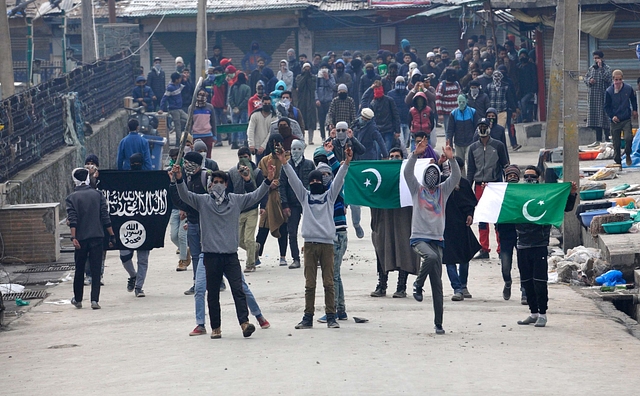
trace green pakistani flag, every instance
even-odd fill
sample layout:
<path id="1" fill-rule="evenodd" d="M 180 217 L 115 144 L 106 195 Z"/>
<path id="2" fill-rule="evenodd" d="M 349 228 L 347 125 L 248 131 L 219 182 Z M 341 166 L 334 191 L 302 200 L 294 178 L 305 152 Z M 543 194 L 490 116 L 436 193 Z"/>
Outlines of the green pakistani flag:
<path id="1" fill-rule="evenodd" d="M 559 227 L 563 221 L 565 208 L 571 187 L 570 183 L 539 184 L 499 183 L 488 183 L 486 186 L 475 210 L 474 223 L 484 222 L 489 223 L 531 223 L 543 225 L 552 225 Z"/>
<path id="2" fill-rule="evenodd" d="M 401 208 L 400 195 L 400 174 L 403 161 L 393 160 L 372 160 L 370 161 L 357 161 L 351 162 L 344 184 L 344 193 L 345 203 L 354 205 L 367 206 L 372 208 L 385 209 Z"/>

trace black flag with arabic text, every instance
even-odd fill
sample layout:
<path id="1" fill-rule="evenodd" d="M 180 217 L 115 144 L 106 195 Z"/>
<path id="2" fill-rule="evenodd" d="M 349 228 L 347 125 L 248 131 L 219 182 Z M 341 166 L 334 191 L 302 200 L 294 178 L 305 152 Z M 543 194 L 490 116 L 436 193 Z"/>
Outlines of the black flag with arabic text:
<path id="1" fill-rule="evenodd" d="M 170 179 L 165 171 L 130 171 L 100 170 L 98 181 L 98 189 L 106 198 L 113 229 L 117 240 L 116 250 L 149 250 L 156 248 L 164 247 L 165 232 L 171 215 L 172 206 L 169 191 Z"/>

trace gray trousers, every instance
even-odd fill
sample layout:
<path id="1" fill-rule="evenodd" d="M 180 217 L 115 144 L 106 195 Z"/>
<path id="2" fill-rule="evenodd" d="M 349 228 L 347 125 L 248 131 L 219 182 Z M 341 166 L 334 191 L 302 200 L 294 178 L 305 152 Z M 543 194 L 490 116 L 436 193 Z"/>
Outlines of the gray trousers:
<path id="1" fill-rule="evenodd" d="M 187 113 L 181 109 L 176 109 L 168 111 L 171 116 L 174 124 L 176 136 L 176 146 L 180 147 L 180 141 L 184 127 L 185 127 L 188 119 Z M 171 142 L 167 142 L 168 145 Z"/>
<path id="2" fill-rule="evenodd" d="M 421 258 L 421 266 L 415 283 L 417 288 L 422 288 L 426 280 L 427 276 L 429 276 L 431 286 L 434 312 L 434 324 L 438 325 L 442 325 L 443 321 L 443 296 L 442 273 L 442 247 L 433 242 L 428 243 L 421 241 L 412 246 L 414 250 Z"/>
<path id="3" fill-rule="evenodd" d="M 134 251 L 130 250 L 120 250 L 120 258 L 124 268 L 128 273 L 130 277 L 136 277 L 135 290 L 142 290 L 146 276 L 148 268 L 149 250 L 137 250 L 138 265 L 138 269 L 136 272 L 133 262 L 133 255 Z"/>

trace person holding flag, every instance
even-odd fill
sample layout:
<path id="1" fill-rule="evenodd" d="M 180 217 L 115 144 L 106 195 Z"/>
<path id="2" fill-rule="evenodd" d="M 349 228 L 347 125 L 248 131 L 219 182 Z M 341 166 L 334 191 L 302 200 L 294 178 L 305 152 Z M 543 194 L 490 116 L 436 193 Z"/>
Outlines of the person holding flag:
<path id="1" fill-rule="evenodd" d="M 547 320 L 546 312 L 548 305 L 548 265 L 547 258 L 551 224 L 535 224 L 530 222 L 516 224 L 517 240 L 517 257 L 521 283 L 525 291 L 531 314 L 526 319 L 516 322 L 520 325 L 528 325 L 534 323 L 536 327 L 545 327 Z M 523 176 L 526 183 L 538 184 L 541 176 L 540 170 L 535 166 L 530 165 L 526 168 Z M 570 193 L 566 199 L 565 212 L 573 211 L 578 189 L 576 182 L 571 182 Z M 521 210 L 527 219 L 533 217 L 528 212 L 526 203 Z M 537 203 L 543 202 L 541 206 L 545 205 L 544 200 Z"/>
<path id="2" fill-rule="evenodd" d="M 412 198 L 413 207 L 412 214 L 410 243 L 412 247 L 421 258 L 421 267 L 417 278 L 414 284 L 413 296 L 420 303 L 423 299 L 423 286 L 428 275 L 431 284 L 434 312 L 434 321 L 436 334 L 444 334 L 446 330 L 442 328 L 443 314 L 442 260 L 444 241 L 445 217 L 445 207 L 448 198 L 458 183 L 461 177 L 460 169 L 456 161 L 450 161 L 454 158 L 453 149 L 448 145 L 442 150 L 451 165 L 451 176 L 441 183 L 441 173 L 437 164 L 431 163 L 425 169 L 421 180 L 416 179 L 415 170 L 417 160 L 425 151 L 427 147 L 426 138 L 418 144 L 408 160 L 404 170 L 404 177 Z"/>

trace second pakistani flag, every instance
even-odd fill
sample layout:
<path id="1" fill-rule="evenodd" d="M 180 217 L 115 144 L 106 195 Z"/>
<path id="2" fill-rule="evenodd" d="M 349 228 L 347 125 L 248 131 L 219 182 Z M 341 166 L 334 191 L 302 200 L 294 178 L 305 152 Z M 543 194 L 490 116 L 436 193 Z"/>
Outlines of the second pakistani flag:
<path id="1" fill-rule="evenodd" d="M 531 223 L 543 225 L 553 225 L 558 227 L 563 223 L 564 212 L 571 186 L 571 183 L 537 184 L 497 183 L 489 183 L 485 188 L 475 210 L 474 223 L 482 222 L 489 223 Z"/>
<path id="2" fill-rule="evenodd" d="M 412 205 L 412 198 L 405 181 L 403 172 L 406 161 L 392 160 L 379 160 L 375 161 L 359 161 L 351 162 L 344 184 L 345 203 L 381 209 L 393 209 Z M 418 159 L 415 168 L 416 179 L 420 180 L 429 161 L 425 159 Z"/>

